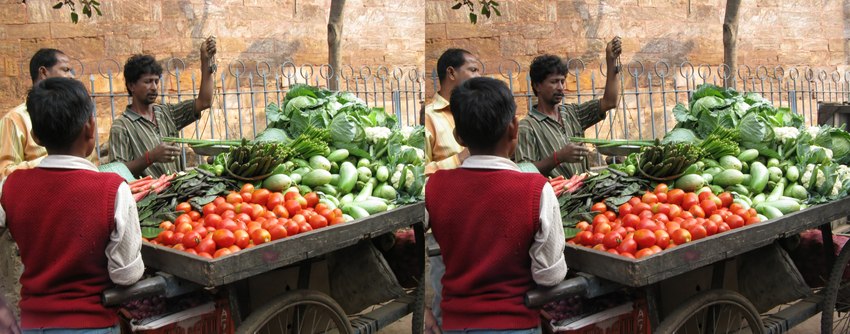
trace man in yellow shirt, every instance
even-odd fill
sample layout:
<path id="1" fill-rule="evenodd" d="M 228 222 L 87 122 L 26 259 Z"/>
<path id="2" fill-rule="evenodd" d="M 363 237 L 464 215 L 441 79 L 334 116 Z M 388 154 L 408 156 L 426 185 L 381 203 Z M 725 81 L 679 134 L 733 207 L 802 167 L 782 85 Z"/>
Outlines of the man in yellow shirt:
<path id="1" fill-rule="evenodd" d="M 31 135 L 32 124 L 24 102 L 7 113 L 0 121 L 0 179 L 4 178 L 17 169 L 35 168 L 41 160 L 47 153 L 45 148 L 35 143 Z M 59 77 L 73 78 L 69 58 L 60 50 L 44 48 L 37 51 L 30 60 L 30 73 L 33 84 L 46 78 Z"/>
<path id="2" fill-rule="evenodd" d="M 453 89 L 468 79 L 480 76 L 479 61 L 467 50 L 453 48 L 445 51 L 437 61 L 437 70 L 440 86 L 431 103 L 425 107 L 426 144 L 425 149 L 426 163 L 425 174 L 430 175 L 440 169 L 450 169 L 458 167 L 463 160 L 470 155 L 468 150 L 458 144 L 454 138 L 454 121 L 448 100 Z"/>
<path id="3" fill-rule="evenodd" d="M 425 119 L 426 139 L 425 152 L 426 160 L 425 175 L 428 176 L 440 169 L 451 169 L 459 167 L 469 155 L 469 150 L 457 143 L 454 136 L 455 123 L 449 104 L 449 99 L 453 89 L 468 79 L 480 76 L 479 61 L 468 51 L 461 49 L 453 48 L 445 51 L 437 61 L 437 72 L 440 83 L 440 87 L 430 104 L 425 107 Z M 442 288 L 441 279 L 445 271 L 441 256 L 434 256 L 430 258 L 431 278 L 431 284 L 435 291 L 435 295 L 431 308 L 425 310 L 425 318 L 426 333 L 440 333 L 441 319 L 441 314 L 439 306 Z M 428 243 L 437 244 L 429 234 Z"/>

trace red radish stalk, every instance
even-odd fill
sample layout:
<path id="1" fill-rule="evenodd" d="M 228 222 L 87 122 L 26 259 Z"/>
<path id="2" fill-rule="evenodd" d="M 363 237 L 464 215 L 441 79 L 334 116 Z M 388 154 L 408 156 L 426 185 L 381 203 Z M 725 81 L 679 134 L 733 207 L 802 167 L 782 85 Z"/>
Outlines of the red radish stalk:
<path id="1" fill-rule="evenodd" d="M 148 190 L 147 190 L 134 194 L 133 195 L 135 201 L 138 202 L 148 195 L 151 192 Z"/>
<path id="2" fill-rule="evenodd" d="M 170 182 L 164 182 L 158 187 L 153 190 L 155 193 L 159 193 L 169 186 L 170 184 Z"/>

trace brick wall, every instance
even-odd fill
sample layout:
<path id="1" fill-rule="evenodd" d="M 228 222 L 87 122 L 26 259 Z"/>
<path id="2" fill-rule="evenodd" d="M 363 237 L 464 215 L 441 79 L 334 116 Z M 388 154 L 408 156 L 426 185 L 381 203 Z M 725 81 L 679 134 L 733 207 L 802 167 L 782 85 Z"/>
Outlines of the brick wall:
<path id="1" fill-rule="evenodd" d="M 515 59 L 525 72 L 534 56 L 546 53 L 581 59 L 594 68 L 604 57 L 605 43 L 617 34 L 623 38 L 623 64 L 635 60 L 654 62 L 661 59 L 675 64 L 687 60 L 693 63 L 720 64 L 723 59 L 722 24 L 726 1 L 716 0 L 691 1 L 687 0 L 623 0 L 619 1 L 555 0 L 500 1 L 502 16 L 483 19 L 476 25 L 470 24 L 464 10 L 451 10 L 452 1 L 428 0 L 426 4 L 426 70 L 432 71 L 440 54 L 448 47 L 462 47 L 476 53 L 487 66 L 489 74 L 497 73 L 499 64 L 509 65 L 504 59 Z M 843 70 L 850 57 L 848 41 L 850 26 L 847 1 L 829 0 L 761 0 L 741 2 L 738 50 L 740 64 L 757 65 L 808 65 Z M 430 96 L 433 86 L 430 81 L 426 86 Z"/>
<path id="2" fill-rule="evenodd" d="M 33 53 L 40 47 L 57 47 L 85 65 L 86 84 L 88 74 L 97 73 L 98 64 L 104 59 L 113 59 L 122 64 L 129 55 L 136 53 L 154 54 L 159 60 L 174 57 L 186 60 L 188 69 L 197 73 L 199 44 L 209 35 L 217 35 L 220 69 L 233 59 L 242 59 L 250 69 L 253 61 L 266 61 L 273 65 L 288 61 L 298 64 L 321 64 L 327 62 L 327 22 L 330 0 L 300 0 L 296 1 L 246 0 L 201 1 L 197 0 L 102 1 L 103 17 L 81 18 L 77 25 L 70 22 L 68 10 L 51 10 L 54 1 L 27 1 L 26 6 L 19 0 L 0 0 L 0 115 L 19 103 L 30 84 L 26 64 Z M 344 16 L 342 63 L 356 65 L 407 65 L 420 67 L 424 60 L 423 2 L 406 2 L 371 0 L 348 0 Z M 102 68 L 116 68 L 114 64 L 103 62 Z M 99 81 L 97 90 L 105 89 L 105 84 Z"/>

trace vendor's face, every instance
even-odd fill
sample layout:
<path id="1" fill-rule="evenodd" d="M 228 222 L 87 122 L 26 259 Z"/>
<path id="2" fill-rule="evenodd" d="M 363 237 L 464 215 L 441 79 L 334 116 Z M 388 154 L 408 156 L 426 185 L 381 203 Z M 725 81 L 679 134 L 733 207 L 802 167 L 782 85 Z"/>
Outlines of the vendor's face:
<path id="1" fill-rule="evenodd" d="M 458 85 L 471 78 L 480 77 L 481 73 L 480 72 L 479 63 L 478 59 L 473 56 L 469 54 L 464 54 L 464 58 L 465 60 L 464 64 L 457 68 L 452 67 L 449 74 L 451 77 Z"/>
<path id="2" fill-rule="evenodd" d="M 45 67 L 40 67 L 40 80 L 51 78 L 59 77 L 68 78 L 74 78 L 73 72 L 72 72 L 70 64 L 70 60 L 68 56 L 62 53 L 57 53 L 56 56 L 57 62 L 53 66 L 49 68 Z"/>
<path id="3" fill-rule="evenodd" d="M 136 100 L 141 101 L 146 104 L 154 104 L 158 95 L 158 88 L 160 81 L 159 76 L 154 74 L 144 74 L 135 82 L 128 85 L 131 94 Z"/>
<path id="4" fill-rule="evenodd" d="M 539 102 L 555 105 L 561 102 L 564 96 L 565 75 L 554 73 L 553 74 L 549 74 L 543 82 L 533 84 L 537 92 L 537 97 Z"/>

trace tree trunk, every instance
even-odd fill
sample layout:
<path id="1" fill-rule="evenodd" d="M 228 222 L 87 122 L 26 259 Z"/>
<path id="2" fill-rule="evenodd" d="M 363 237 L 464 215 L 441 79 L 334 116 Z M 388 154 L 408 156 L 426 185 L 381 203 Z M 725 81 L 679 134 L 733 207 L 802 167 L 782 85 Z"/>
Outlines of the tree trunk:
<path id="1" fill-rule="evenodd" d="M 341 54 L 340 50 L 341 38 L 343 30 L 343 11 L 345 3 L 345 0 L 332 0 L 328 23 L 328 45 L 329 57 L 328 61 L 334 75 L 329 79 L 329 89 L 334 91 L 339 90 L 339 81 L 341 70 Z"/>
<path id="2" fill-rule="evenodd" d="M 726 65 L 729 72 L 728 79 L 724 79 L 724 87 L 730 87 L 735 80 L 737 73 L 737 38 L 739 15 L 740 0 L 727 0 L 726 4 L 725 15 L 723 26 L 724 63 Z"/>

